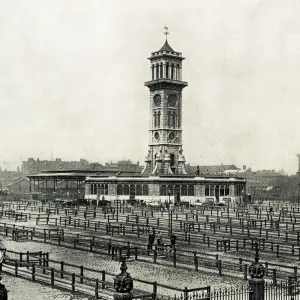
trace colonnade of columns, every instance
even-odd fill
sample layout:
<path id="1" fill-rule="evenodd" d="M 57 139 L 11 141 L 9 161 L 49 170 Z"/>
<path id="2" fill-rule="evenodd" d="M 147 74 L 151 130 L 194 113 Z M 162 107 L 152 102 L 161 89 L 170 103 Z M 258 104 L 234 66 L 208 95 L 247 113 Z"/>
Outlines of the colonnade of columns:
<path id="1" fill-rule="evenodd" d="M 158 64 L 154 64 L 151 66 L 152 70 L 152 80 L 163 79 L 172 79 L 181 81 L 182 79 L 182 73 L 181 66 L 178 64 L 160 63 L 156 63 Z"/>

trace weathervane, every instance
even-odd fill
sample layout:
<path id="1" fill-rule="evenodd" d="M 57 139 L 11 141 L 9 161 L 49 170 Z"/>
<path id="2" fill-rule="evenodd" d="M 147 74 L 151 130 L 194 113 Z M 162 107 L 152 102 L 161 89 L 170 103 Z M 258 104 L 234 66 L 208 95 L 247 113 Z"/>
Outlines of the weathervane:
<path id="1" fill-rule="evenodd" d="M 163 28 L 167 31 L 164 32 L 164 35 L 166 35 L 166 41 L 167 39 L 167 35 L 171 33 L 168 32 L 168 27 L 166 26 Z"/>

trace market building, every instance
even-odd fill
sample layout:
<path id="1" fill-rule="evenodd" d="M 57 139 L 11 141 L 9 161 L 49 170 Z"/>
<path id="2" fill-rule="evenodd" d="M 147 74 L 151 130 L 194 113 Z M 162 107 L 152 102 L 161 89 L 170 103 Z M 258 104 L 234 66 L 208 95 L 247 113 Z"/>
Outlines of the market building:
<path id="1" fill-rule="evenodd" d="M 121 172 L 113 174 L 100 174 L 88 176 L 85 181 L 85 199 L 105 199 L 109 200 L 124 199 L 137 199 L 147 201 L 157 200 L 166 201 L 186 201 L 193 202 L 197 200 L 203 201 L 207 198 L 214 198 L 217 202 L 222 198 L 226 197 L 235 202 L 240 202 L 245 188 L 246 180 L 233 174 L 205 175 L 198 168 L 194 174 L 188 174 L 185 164 L 186 159 L 183 153 L 182 132 L 182 122 L 183 90 L 189 84 L 182 80 L 182 63 L 184 59 L 181 53 L 172 49 L 167 40 L 159 50 L 152 53 L 149 59 L 151 66 L 151 80 L 144 83 L 149 88 L 150 96 L 149 127 L 149 139 L 148 152 L 146 156 L 144 169 L 139 173 L 125 174 Z"/>

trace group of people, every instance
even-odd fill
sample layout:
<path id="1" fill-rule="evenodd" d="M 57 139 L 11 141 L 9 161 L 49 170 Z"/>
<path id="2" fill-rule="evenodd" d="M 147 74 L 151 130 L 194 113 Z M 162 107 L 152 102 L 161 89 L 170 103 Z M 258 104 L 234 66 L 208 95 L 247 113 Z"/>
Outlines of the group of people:
<path id="1" fill-rule="evenodd" d="M 160 232 L 158 230 L 157 234 L 155 230 L 153 227 L 152 233 L 149 234 L 148 241 L 148 249 L 153 249 L 153 247 L 155 244 L 155 239 L 156 241 L 156 245 L 158 250 L 163 250 L 163 249 L 165 245 L 163 242 L 162 236 Z M 176 235 L 173 233 L 171 233 L 169 237 L 170 241 L 170 247 L 171 249 L 175 249 L 176 241 Z"/>

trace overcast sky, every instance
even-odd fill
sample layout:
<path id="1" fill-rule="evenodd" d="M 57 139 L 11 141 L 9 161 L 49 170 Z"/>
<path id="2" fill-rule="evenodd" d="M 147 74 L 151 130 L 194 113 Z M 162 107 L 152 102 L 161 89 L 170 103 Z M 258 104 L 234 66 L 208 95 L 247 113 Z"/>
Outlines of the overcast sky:
<path id="1" fill-rule="evenodd" d="M 245 164 L 255 169 L 284 169 L 291 174 L 297 172 L 297 160 L 295 154 L 300 152 L 300 41 L 300 0 L 196 0 L 192 1 L 90 0 L 0 0 L 0 123 L 1 133 L 0 164 L 1 168 L 14 168 L 29 157 L 50 159 L 52 155 L 67 160 L 77 160 L 81 158 L 102 162 L 126 158 L 143 163 L 148 143 L 149 92 L 143 83 L 150 79 L 150 65 L 147 59 L 153 51 L 158 50 L 164 43 L 163 28 L 168 25 L 170 31 L 169 44 L 186 58 L 183 65 L 183 79 L 190 84 L 183 92 L 183 149 L 188 163 L 201 165 L 218 164 L 235 164 L 240 167 Z"/>

